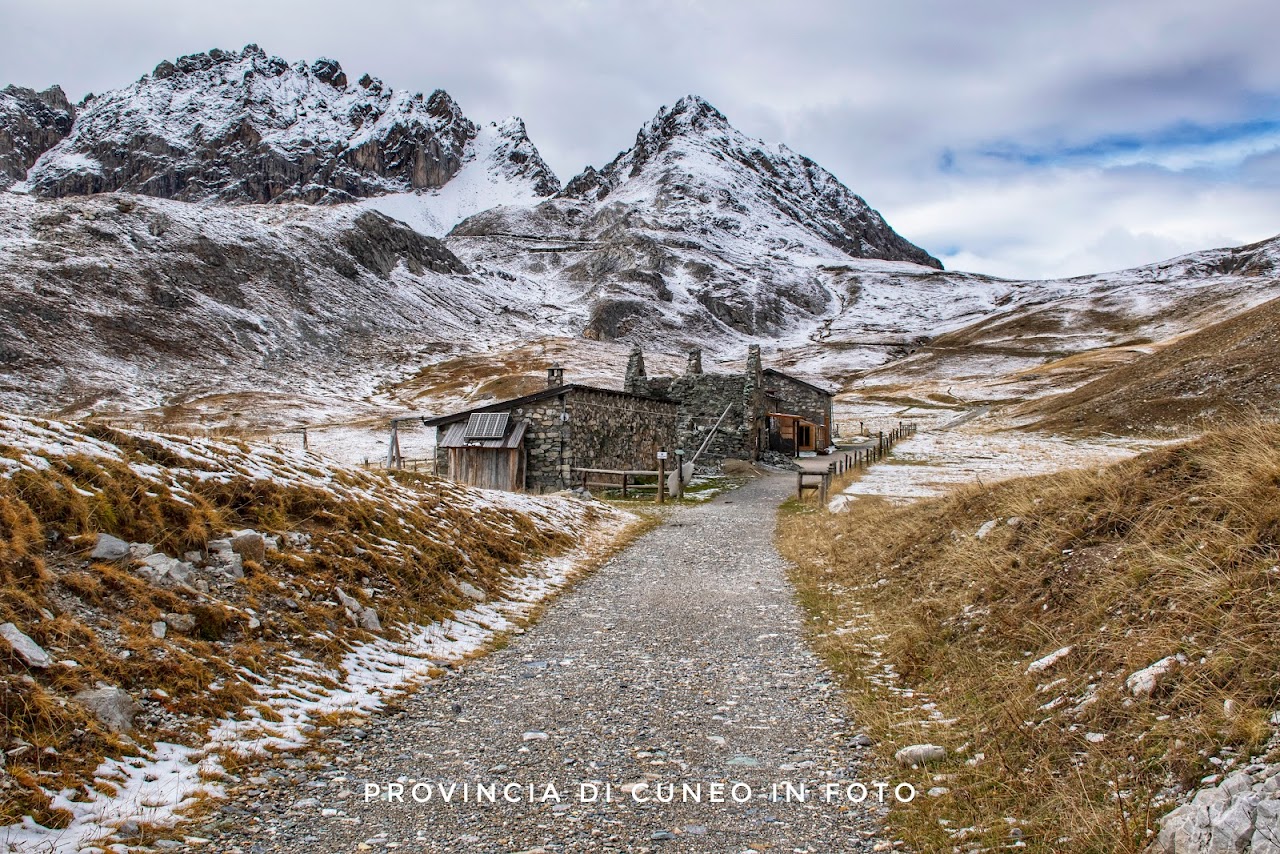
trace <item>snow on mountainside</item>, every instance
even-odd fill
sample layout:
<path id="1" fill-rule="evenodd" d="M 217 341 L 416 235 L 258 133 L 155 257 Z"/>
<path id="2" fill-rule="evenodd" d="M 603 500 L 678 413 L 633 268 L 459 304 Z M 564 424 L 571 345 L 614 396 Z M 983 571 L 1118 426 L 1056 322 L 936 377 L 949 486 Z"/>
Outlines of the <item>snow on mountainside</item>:
<path id="1" fill-rule="evenodd" d="M 479 212 L 503 205 L 530 205 L 542 200 L 558 187 L 558 181 L 529 139 L 522 119 L 512 117 L 501 123 L 492 123 L 479 129 L 469 146 L 460 169 L 446 185 L 438 189 L 378 196 L 359 202 L 361 207 L 378 211 L 406 223 L 420 233 L 435 237 L 443 237 L 459 222 Z"/>
<path id="2" fill-rule="evenodd" d="M 121 190 L 183 200 L 336 202 L 375 195 L 445 186 L 471 155 L 470 146 L 479 131 L 445 92 L 438 90 L 429 96 L 390 88 L 367 74 L 351 84 L 338 63 L 329 59 L 291 64 L 250 44 L 241 52 L 212 51 L 160 63 L 153 72 L 127 87 L 86 100 L 68 137 L 44 154 L 28 176 L 31 190 L 41 196 L 62 196 Z M 526 139 L 512 142 L 504 172 L 547 196 L 558 189 L 558 182 Z"/>
<path id="3" fill-rule="evenodd" d="M 911 388 L 918 398 L 931 392 L 968 400 L 1012 401 L 1052 394 L 1081 385 L 1118 366 L 1128 364 L 1173 345 L 1186 335 L 1243 314 L 1264 302 L 1280 297 L 1280 236 L 1248 246 L 1203 251 L 1128 270 L 1063 280 L 1008 282 L 1009 295 L 990 311 L 941 328 L 910 355 L 864 374 L 857 385 L 861 392 L 896 396 Z M 797 352 L 798 360 L 823 359 L 822 354 Z"/>
<path id="4" fill-rule="evenodd" d="M 66 414 L 150 408 L 162 421 L 181 408 L 197 422 L 245 426 L 380 419 L 404 408 L 446 408 L 541 382 L 542 359 L 563 361 L 573 377 L 611 383 L 631 343 L 643 343 L 655 357 L 699 346 L 712 364 L 740 359 L 747 343 L 761 343 L 771 364 L 834 386 L 882 384 L 969 382 L 982 397 L 1008 371 L 1028 371 L 1086 349 L 1158 342 L 1277 295 L 1273 249 L 1218 250 L 1132 271 L 1057 282 L 1018 282 L 950 271 L 892 230 L 877 212 L 816 163 L 786 148 L 749 139 L 707 102 L 692 95 L 657 113 L 627 150 L 599 169 L 587 168 L 562 190 L 517 118 L 480 127 L 439 90 L 428 98 L 390 89 L 367 74 L 353 85 L 331 59 L 291 65 L 250 45 L 241 52 L 212 51 L 165 62 L 133 85 L 64 109 L 70 135 L 56 113 L 58 91 L 6 90 L 0 102 L 0 137 L 21 165 L 49 144 L 16 193 L 0 193 L 0 406 Z"/>
<path id="5" fill-rule="evenodd" d="M 732 127 L 724 115 L 701 97 L 685 96 L 670 109 L 663 108 L 637 135 L 635 144 L 598 171 L 590 167 L 570 182 L 560 196 L 599 203 L 607 199 L 656 207 L 666 214 L 666 225 L 693 225 L 692 215 L 701 219 L 708 201 L 716 206 L 718 218 L 714 225 L 728 232 L 754 232 L 768 242 L 781 247 L 794 236 L 766 234 L 777 225 L 759 218 L 760 213 L 781 214 L 852 257 L 907 261 L 941 269 L 941 263 L 891 230 L 880 215 L 818 164 L 782 145 L 772 146 L 750 139 Z"/>
<path id="6" fill-rule="evenodd" d="M 238 206 L 200 205 L 120 194 L 53 200 L 7 193 L 0 198 L 0 407 L 62 411 L 159 406 L 203 395 L 223 395 L 234 410 L 236 394 L 273 393 L 314 401 L 360 398 L 406 365 L 457 352 L 459 343 L 475 339 L 528 340 L 539 330 L 551 330 L 564 312 L 503 278 L 472 272 L 440 243 L 378 213 L 351 206 L 256 205 Z M 572 293 L 554 299 L 572 302 Z"/>

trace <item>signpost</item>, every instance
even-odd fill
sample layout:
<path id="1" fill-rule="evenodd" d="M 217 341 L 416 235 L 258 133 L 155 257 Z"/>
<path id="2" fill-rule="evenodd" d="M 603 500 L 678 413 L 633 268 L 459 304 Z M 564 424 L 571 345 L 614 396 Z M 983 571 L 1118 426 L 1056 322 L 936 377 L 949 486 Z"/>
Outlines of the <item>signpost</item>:
<path id="1" fill-rule="evenodd" d="M 661 449 L 657 452 L 658 468 L 657 504 L 665 503 L 666 483 L 665 472 L 666 460 L 668 455 L 666 449 Z"/>

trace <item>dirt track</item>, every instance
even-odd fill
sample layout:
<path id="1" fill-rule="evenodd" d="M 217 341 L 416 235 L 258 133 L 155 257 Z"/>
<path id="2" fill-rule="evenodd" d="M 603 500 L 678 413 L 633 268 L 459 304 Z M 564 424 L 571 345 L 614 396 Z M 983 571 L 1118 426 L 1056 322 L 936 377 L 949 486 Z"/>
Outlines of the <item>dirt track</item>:
<path id="1" fill-rule="evenodd" d="M 864 851 L 873 848 L 878 807 L 875 786 L 863 804 L 848 801 L 848 782 L 874 783 L 859 772 L 853 725 L 845 720 L 836 690 L 802 639 L 802 619 L 772 542 L 775 508 L 795 484 L 791 476 L 777 475 L 755 481 L 702 506 L 681 509 L 551 606 L 542 620 L 506 647 L 453 672 L 405 700 L 401 710 L 327 742 L 331 756 L 293 757 L 278 771 L 252 778 L 201 836 L 214 837 L 204 850 L 253 852 L 444 851 Z M 806 803 L 772 800 L 786 782 L 806 789 Z M 476 802 L 476 785 L 495 784 L 496 803 Z M 454 803 L 441 803 L 441 785 L 457 784 Z M 596 802 L 581 801 L 585 782 L 598 790 Z M 827 801 L 822 786 L 838 781 L 840 795 Z M 403 802 L 388 799 L 393 782 L 403 785 Z M 715 783 L 723 785 L 723 803 L 711 803 Z M 686 784 L 702 801 L 684 803 Z M 543 799 L 552 784 L 563 800 Z M 378 797 L 366 801 L 367 787 L 377 786 Z M 470 801 L 456 802 L 467 784 Z"/>

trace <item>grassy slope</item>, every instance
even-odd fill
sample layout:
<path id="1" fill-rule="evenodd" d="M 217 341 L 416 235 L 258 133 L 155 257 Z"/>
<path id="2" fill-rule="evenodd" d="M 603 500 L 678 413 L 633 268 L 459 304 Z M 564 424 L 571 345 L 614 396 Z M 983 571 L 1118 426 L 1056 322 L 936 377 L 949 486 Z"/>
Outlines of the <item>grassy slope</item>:
<path id="1" fill-rule="evenodd" d="M 0 415 L 0 622 L 13 622 L 57 658 L 78 663 L 31 671 L 0 642 L 0 745 L 30 745 L 11 755 L 0 778 L 0 826 L 29 815 L 51 827 L 67 819 L 51 809 L 47 792 L 79 787 L 103 758 L 137 752 L 127 739 L 106 730 L 70 697 L 102 680 L 144 700 L 143 726 L 132 736 L 144 745 L 157 740 L 200 745 L 202 732 L 222 714 L 278 721 L 253 687 L 300 655 L 330 667 L 372 634 L 352 626 L 335 600 L 335 586 L 378 610 L 388 639 L 475 606 L 453 583 L 460 579 L 488 590 L 491 599 L 521 598 L 521 566 L 539 557 L 563 554 L 593 527 L 613 523 L 616 514 L 577 501 L 484 494 L 425 477 L 373 474 L 331 466 L 315 457 L 230 442 L 121 432 L 100 426 L 80 427 Z M 296 538 L 267 554 L 265 566 L 246 561 L 244 580 L 215 582 L 209 591 L 149 584 L 126 565 L 87 560 L 99 530 L 177 555 L 242 526 Z M 193 614 L 197 629 L 156 639 L 149 627 L 165 613 Z"/>
<path id="2" fill-rule="evenodd" d="M 848 684 L 855 715 L 875 738 L 886 761 L 897 747 L 927 741 L 948 747 L 949 759 L 929 770 L 884 770 L 917 783 L 923 796 L 889 817 L 896 831 L 921 850 L 938 851 L 969 843 L 1006 844 L 1014 827 L 1035 851 L 1136 851 L 1177 794 L 1216 769 L 1209 757 L 1243 761 L 1270 736 L 1269 718 L 1280 697 L 1280 425 L 1257 423 L 1154 452 L 1114 466 L 1018 480 L 903 507 L 860 501 L 848 513 L 792 512 L 780 522 L 779 543 L 796 565 L 795 582 L 813 618 L 814 642 Z M 1126 677 L 1168 655 L 1187 660 L 1159 682 L 1152 697 L 1135 697 L 1125 686 Z M 1028 664 L 1068 645 L 1072 651 L 1041 671 L 1028 673 Z M 989 519 L 999 522 L 984 538 L 974 535 Z M 934 786 L 950 790 L 931 798 L 922 792 Z"/>
<path id="3" fill-rule="evenodd" d="M 1280 396 L 1280 300 L 1274 300 L 1192 333 L 1161 349 L 1119 367 L 1069 393 L 1031 402 L 1021 412 L 1040 417 L 1034 428 L 1070 432 L 1107 430 L 1112 432 L 1145 434 L 1179 432 L 1207 419 L 1220 421 L 1255 410 L 1274 411 Z"/>

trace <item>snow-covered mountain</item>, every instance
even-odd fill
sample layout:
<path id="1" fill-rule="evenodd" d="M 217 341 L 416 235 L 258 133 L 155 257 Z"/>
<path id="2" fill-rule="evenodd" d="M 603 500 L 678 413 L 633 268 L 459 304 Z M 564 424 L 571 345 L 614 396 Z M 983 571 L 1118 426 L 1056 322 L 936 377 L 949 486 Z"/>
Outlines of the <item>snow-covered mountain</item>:
<path id="1" fill-rule="evenodd" d="M 386 380 L 478 338 L 526 340 L 558 314 L 508 280 L 475 274 L 441 243 L 379 213 L 356 206 L 258 205 L 197 205 L 122 193 L 43 201 L 30 195 L 3 193 L 0 202 L 0 408 L 81 413 L 91 409 L 148 408 L 214 395 L 232 404 L 233 396 L 258 393 L 358 399 Z"/>
<path id="2" fill-rule="evenodd" d="M 537 203 L 556 191 L 559 183 L 529 139 L 522 119 L 513 117 L 499 123 L 492 123 L 478 128 L 476 135 L 469 143 L 459 170 L 442 188 L 376 196 L 358 203 L 363 207 L 380 211 L 409 225 L 420 233 L 435 237 L 443 237 L 459 222 L 477 213 L 502 205 L 529 205 Z"/>
<path id="3" fill-rule="evenodd" d="M 877 212 L 814 162 L 787 149 L 747 138 L 707 101 L 690 95 L 662 110 L 638 132 L 635 144 L 599 170 L 589 167 L 554 198 L 536 205 L 498 207 L 470 218 L 454 228 L 448 243 L 463 258 L 537 283 L 574 282 L 589 285 L 592 302 L 588 324 L 578 332 L 600 339 L 657 337 L 677 346 L 684 343 L 784 337 L 807 331 L 838 307 L 843 295 L 828 269 L 871 260 L 899 262 L 903 267 L 941 269 L 941 263 L 894 232 Z"/>
<path id="4" fill-rule="evenodd" d="M 391 88 L 366 73 L 353 83 L 334 59 L 289 63 L 250 44 L 241 52 L 214 50 L 164 62 L 132 85 L 86 100 L 69 135 L 41 157 L 27 178 L 32 191 L 44 197 L 120 191 L 191 201 L 267 202 L 272 201 L 336 202 L 378 195 L 444 187 L 468 162 L 478 158 L 501 171 L 501 179 L 526 186 L 537 196 L 556 192 L 560 184 L 524 135 L 522 125 L 504 125 L 503 161 L 490 164 L 495 146 L 490 141 L 480 153 L 472 146 L 481 129 L 440 89 L 429 95 Z"/>

